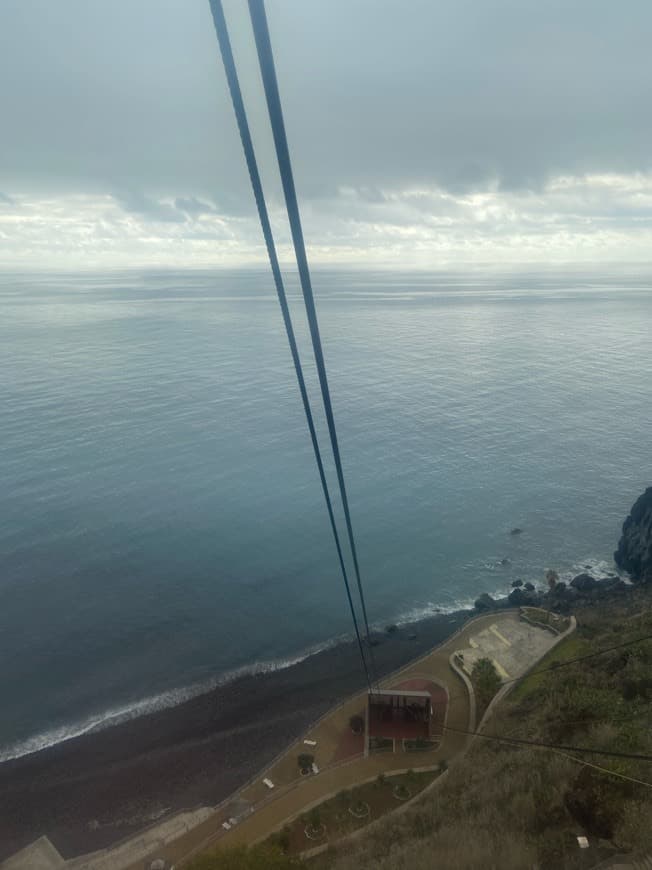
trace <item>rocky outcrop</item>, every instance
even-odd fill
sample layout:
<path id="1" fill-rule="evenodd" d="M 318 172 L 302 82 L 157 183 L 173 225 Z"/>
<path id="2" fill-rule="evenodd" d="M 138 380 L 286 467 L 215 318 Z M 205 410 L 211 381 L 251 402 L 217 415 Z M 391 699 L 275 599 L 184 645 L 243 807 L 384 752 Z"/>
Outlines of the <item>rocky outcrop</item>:
<path id="1" fill-rule="evenodd" d="M 488 611 L 493 609 L 497 606 L 497 602 L 487 593 L 482 593 L 475 602 L 475 608 L 480 611 Z"/>
<path id="2" fill-rule="evenodd" d="M 645 583 L 652 582 L 652 487 L 649 487 L 636 501 L 623 525 L 622 535 L 614 555 L 614 559 L 617 565 L 628 572 L 634 581 Z"/>
<path id="3" fill-rule="evenodd" d="M 512 590 L 508 596 L 508 601 L 511 606 L 537 606 L 539 603 L 539 598 L 535 592 L 529 592 L 517 587 Z"/>
<path id="4" fill-rule="evenodd" d="M 589 592 L 596 586 L 598 581 L 592 576 L 586 573 L 582 573 L 582 574 L 575 576 L 571 581 L 570 585 L 579 591 L 584 592 Z"/>

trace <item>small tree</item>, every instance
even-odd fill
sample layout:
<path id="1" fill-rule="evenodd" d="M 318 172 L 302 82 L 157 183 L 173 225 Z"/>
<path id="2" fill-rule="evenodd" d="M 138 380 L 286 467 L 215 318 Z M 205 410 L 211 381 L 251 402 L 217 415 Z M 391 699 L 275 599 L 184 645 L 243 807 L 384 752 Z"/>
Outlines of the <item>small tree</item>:
<path id="1" fill-rule="evenodd" d="M 364 729 L 364 717 L 359 714 L 355 714 L 350 717 L 349 721 L 349 725 L 354 734 L 361 734 Z"/>
<path id="2" fill-rule="evenodd" d="M 314 755 L 306 753 L 301 753 L 298 757 L 298 765 L 301 770 L 309 770 L 314 762 Z"/>
<path id="3" fill-rule="evenodd" d="M 485 657 L 477 660 L 473 667 L 472 674 L 472 679 L 474 687 L 480 701 L 482 705 L 487 705 L 497 692 L 501 685 L 501 680 L 491 659 Z"/>
<path id="4" fill-rule="evenodd" d="M 315 833 L 319 831 L 322 826 L 321 821 L 321 817 L 320 812 L 318 807 L 314 807 L 309 814 L 309 827 L 311 831 Z"/>

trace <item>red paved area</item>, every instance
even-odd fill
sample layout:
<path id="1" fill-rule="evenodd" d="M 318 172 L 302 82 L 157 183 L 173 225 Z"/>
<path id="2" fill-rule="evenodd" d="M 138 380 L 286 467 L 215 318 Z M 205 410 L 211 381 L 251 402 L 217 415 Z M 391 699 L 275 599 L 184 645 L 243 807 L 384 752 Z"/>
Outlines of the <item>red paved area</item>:
<path id="1" fill-rule="evenodd" d="M 429 735 L 429 728 L 427 722 L 420 722 L 406 721 L 402 719 L 394 721 L 389 721 L 383 717 L 381 712 L 381 715 L 370 715 L 369 724 L 369 732 L 372 737 L 376 736 L 397 739 L 412 739 L 421 738 L 426 739 Z"/>
<path id="2" fill-rule="evenodd" d="M 333 757 L 333 762 L 341 761 L 358 755 L 362 755 L 364 751 L 364 732 L 360 734 L 356 735 L 348 728 L 342 734 Z"/>
<path id="3" fill-rule="evenodd" d="M 392 688 L 400 690 L 413 691 L 427 691 L 431 696 L 433 711 L 433 715 L 430 724 L 430 736 L 434 736 L 442 733 L 442 728 L 445 718 L 446 710 L 448 699 L 446 691 L 442 687 L 435 683 L 426 679 L 418 678 L 414 678 L 402 682 Z"/>

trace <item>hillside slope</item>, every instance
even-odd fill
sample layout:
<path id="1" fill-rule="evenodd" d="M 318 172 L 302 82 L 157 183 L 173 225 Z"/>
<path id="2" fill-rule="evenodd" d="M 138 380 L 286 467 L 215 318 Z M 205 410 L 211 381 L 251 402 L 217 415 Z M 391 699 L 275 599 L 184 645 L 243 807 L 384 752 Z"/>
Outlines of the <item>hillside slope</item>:
<path id="1" fill-rule="evenodd" d="M 312 863 L 316 870 L 430 870 L 434 867 L 474 870 L 480 868 L 560 870 L 591 867 L 610 854 L 652 849 L 652 788 L 621 776 L 652 783 L 652 762 L 640 761 L 539 748 L 517 747 L 479 737 L 464 759 L 451 767 L 446 781 L 406 813 L 387 819 L 379 830 L 371 830 L 358 841 Z M 649 586 L 577 612 L 578 631 L 549 655 L 540 668 L 585 656 L 590 658 L 532 676 L 512 692 L 486 726 L 485 733 L 578 747 L 590 747 L 652 756 L 651 706 L 652 688 L 652 639 L 596 655 L 603 650 L 652 635 L 652 591 Z M 591 848 L 580 851 L 576 837 L 581 834 L 588 836 Z M 575 757 L 614 773 L 578 762 Z"/>

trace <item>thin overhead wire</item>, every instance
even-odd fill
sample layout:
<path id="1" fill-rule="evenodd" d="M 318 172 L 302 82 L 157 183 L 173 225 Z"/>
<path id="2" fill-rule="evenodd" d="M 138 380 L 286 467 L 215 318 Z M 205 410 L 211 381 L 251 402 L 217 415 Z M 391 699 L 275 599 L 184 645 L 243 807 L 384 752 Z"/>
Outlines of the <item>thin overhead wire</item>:
<path id="1" fill-rule="evenodd" d="M 578 753 L 586 753 L 618 758 L 648 762 L 652 763 L 652 755 L 629 753 L 585 747 L 567 746 L 554 743 L 517 738 L 461 729 L 450 726 L 444 725 L 442 730 L 451 732 L 509 744 L 509 745 L 538 747 Z"/>
<path id="2" fill-rule="evenodd" d="M 235 113 L 270 263 L 293 361 L 318 470 L 348 601 L 367 685 L 372 691 L 372 683 L 363 645 L 338 532 L 307 390 L 279 264 L 261 180 L 247 118 L 221 0 L 209 0 L 233 106 Z"/>
<path id="3" fill-rule="evenodd" d="M 519 676 L 502 681 L 501 686 L 517 683 L 538 675 L 554 672 L 565 667 L 571 666 L 579 662 L 589 660 L 605 654 L 652 640 L 652 635 L 648 635 L 598 650 L 587 654 L 563 661 L 554 663 L 544 668 L 529 671 Z M 449 703 L 454 700 L 468 697 L 468 693 L 465 691 L 451 694 L 449 697 Z M 554 648 L 550 653 L 554 653 Z"/>
<path id="4" fill-rule="evenodd" d="M 618 778 L 637 784 L 652 788 L 652 782 L 642 780 L 632 777 L 609 768 L 606 768 L 557 750 L 552 750 L 558 755 L 587 767 L 589 767 Z"/>
<path id="5" fill-rule="evenodd" d="M 279 167 L 302 290 L 323 400 L 345 518 L 365 627 L 367 640 L 373 661 L 369 624 L 349 506 L 320 334 L 293 175 L 268 25 L 263 0 L 249 0 L 249 8 Z"/>

